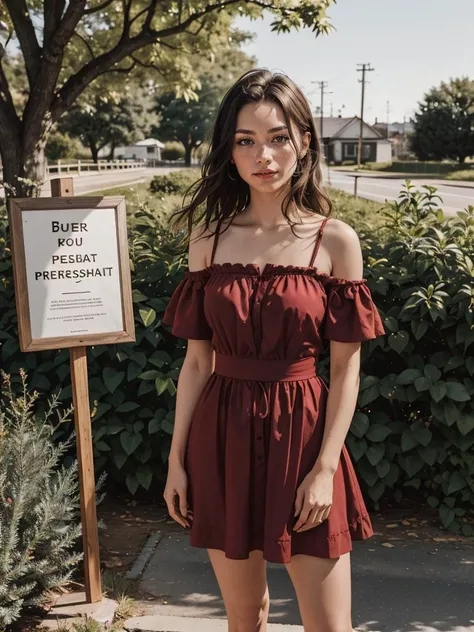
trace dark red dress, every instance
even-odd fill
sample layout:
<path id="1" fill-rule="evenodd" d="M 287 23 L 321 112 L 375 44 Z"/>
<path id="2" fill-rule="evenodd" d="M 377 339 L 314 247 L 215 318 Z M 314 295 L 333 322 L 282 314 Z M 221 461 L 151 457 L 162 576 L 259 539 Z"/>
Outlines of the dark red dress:
<path id="1" fill-rule="evenodd" d="M 347 280 L 317 272 L 313 265 L 327 218 L 321 223 L 310 266 L 267 264 L 261 272 L 255 264 L 213 263 L 217 239 L 215 239 L 211 265 L 199 271 L 188 271 L 171 298 L 162 321 L 180 338 L 211 340 L 215 353 L 215 369 L 203 389 L 193 413 L 184 466 L 188 475 L 188 500 L 194 516 L 190 532 L 190 544 L 197 547 L 220 549 L 231 559 L 247 559 L 251 550 L 260 549 L 268 562 L 288 563 L 292 555 L 303 554 L 332 559 L 352 550 L 352 540 L 363 540 L 373 535 L 373 529 L 347 449 L 344 444 L 334 482 L 333 504 L 328 518 L 319 525 L 301 533 L 293 532 L 296 489 L 317 460 L 323 435 L 328 387 L 316 371 L 318 356 L 323 346 L 323 339 L 350 342 L 372 339 L 386 333 L 365 279 Z"/>

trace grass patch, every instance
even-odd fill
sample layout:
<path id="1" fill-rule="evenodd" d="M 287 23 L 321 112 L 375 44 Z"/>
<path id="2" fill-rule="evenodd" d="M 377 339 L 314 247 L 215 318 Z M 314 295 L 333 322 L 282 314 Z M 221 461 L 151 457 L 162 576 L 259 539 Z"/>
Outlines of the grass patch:
<path id="1" fill-rule="evenodd" d="M 445 176 L 444 179 L 449 180 L 457 180 L 470 181 L 474 182 L 474 169 L 470 169 L 464 170 L 455 171 Z"/>

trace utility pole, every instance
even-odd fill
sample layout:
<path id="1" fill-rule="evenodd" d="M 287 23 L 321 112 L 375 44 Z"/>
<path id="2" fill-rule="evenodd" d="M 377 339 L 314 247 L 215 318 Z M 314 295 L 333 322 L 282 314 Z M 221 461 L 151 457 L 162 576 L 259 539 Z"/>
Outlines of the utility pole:
<path id="1" fill-rule="evenodd" d="M 387 141 L 389 138 L 389 128 L 390 110 L 390 103 L 387 99 L 387 115 L 386 120 L 387 118 Z"/>
<path id="2" fill-rule="evenodd" d="M 320 93 L 320 137 L 321 145 L 324 154 L 324 146 L 323 125 L 324 103 L 324 95 L 333 93 L 330 91 L 325 91 L 325 89 L 328 85 L 328 81 L 313 81 L 310 83 L 315 83 L 319 85 Z"/>
<path id="3" fill-rule="evenodd" d="M 329 147 L 327 148 L 327 157 L 326 155 L 323 132 L 323 125 L 324 103 L 324 95 L 333 93 L 330 91 L 325 91 L 326 86 L 327 88 L 328 82 L 326 81 L 313 81 L 311 82 L 319 84 L 321 101 L 320 104 L 320 141 L 322 153 L 326 159 L 327 171 L 327 180 L 329 185 L 331 182 L 330 178 L 329 159 Z"/>
<path id="4" fill-rule="evenodd" d="M 357 168 L 360 168 L 361 164 L 362 154 L 362 148 L 363 126 L 364 105 L 364 101 L 365 95 L 366 72 L 373 71 L 374 69 L 370 67 L 370 63 L 358 64 L 358 66 L 362 66 L 356 70 L 359 72 L 362 71 L 362 80 L 358 80 L 362 82 L 361 108 L 360 123 L 360 131 L 358 144 L 357 163 Z"/>

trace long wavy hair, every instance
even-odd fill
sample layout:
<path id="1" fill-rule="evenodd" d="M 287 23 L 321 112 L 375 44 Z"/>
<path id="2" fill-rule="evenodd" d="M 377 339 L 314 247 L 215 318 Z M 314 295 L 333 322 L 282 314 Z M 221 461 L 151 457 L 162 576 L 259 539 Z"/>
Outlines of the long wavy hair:
<path id="1" fill-rule="evenodd" d="M 202 224 L 203 232 L 207 231 L 212 235 L 218 231 L 223 220 L 232 218 L 242 212 L 250 202 L 250 187 L 240 176 L 231 160 L 238 113 L 244 105 L 265 100 L 274 102 L 281 107 L 292 143 L 296 151 L 298 145 L 290 121 L 302 134 L 307 131 L 311 133 L 310 145 L 304 157 L 297 162 L 297 167 L 292 175 L 290 189 L 282 202 L 282 212 L 293 230 L 294 225 L 288 212 L 292 202 L 299 209 L 329 216 L 332 209 L 331 201 L 322 186 L 321 145 L 308 101 L 300 89 L 288 76 L 264 68 L 250 70 L 241 76 L 225 95 L 219 107 L 208 150 L 201 167 L 201 177 L 187 191 L 184 198 L 192 192 L 191 201 L 173 214 L 172 221 L 175 229 L 187 224 L 187 242 L 194 227 Z M 210 229 L 210 223 L 218 219 L 215 232 Z"/>

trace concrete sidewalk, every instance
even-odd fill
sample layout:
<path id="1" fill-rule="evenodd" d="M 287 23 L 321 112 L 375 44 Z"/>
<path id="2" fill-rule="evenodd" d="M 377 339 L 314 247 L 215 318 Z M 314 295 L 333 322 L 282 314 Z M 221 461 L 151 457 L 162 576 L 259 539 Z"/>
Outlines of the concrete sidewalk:
<path id="1" fill-rule="evenodd" d="M 382 536 L 375 536 L 366 542 L 355 542 L 352 557 L 353 625 L 359 630 L 374 632 L 431 632 L 435 630 L 463 632 L 474 632 L 474 547 L 456 542 L 443 542 L 397 541 L 391 548 L 382 546 L 387 541 Z M 184 632 L 188 630 L 208 632 L 227 631 L 225 611 L 216 580 L 205 549 L 190 548 L 187 533 L 179 534 L 163 534 L 147 565 L 140 578 L 140 591 L 149 594 L 152 601 L 139 603 L 145 616 L 128 620 L 124 627 L 128 630 L 159 630 L 163 632 Z M 268 563 L 267 570 L 271 603 L 269 632 L 303 632 L 294 590 L 284 565 Z"/>

